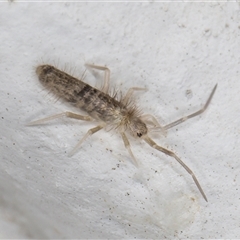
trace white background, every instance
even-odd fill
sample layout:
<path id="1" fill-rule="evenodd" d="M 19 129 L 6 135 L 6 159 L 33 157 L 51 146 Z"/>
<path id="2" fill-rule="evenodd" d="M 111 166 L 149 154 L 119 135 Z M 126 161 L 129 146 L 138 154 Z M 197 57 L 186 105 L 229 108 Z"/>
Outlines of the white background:
<path id="1" fill-rule="evenodd" d="M 35 3 L 14 1 L 1 3 L 0 8 L 0 127 L 0 238 L 191 238 L 240 238 L 239 190 L 240 178 L 239 122 L 240 112 L 240 7 L 239 3 L 50 3 Z M 60 119 L 40 126 L 26 127 L 25 123 L 53 114 L 68 110 L 76 112 L 80 111 L 51 96 L 38 82 L 35 72 L 37 64 L 52 64 L 78 77 L 85 71 L 84 63 L 91 63 L 108 66 L 111 71 L 111 86 L 126 92 L 128 88 L 135 86 L 148 88 L 148 93 L 136 93 L 136 101 L 143 112 L 152 114 L 164 125 L 196 110 L 204 104 L 214 85 L 218 83 L 217 91 L 208 109 L 204 114 L 168 131 L 167 137 L 154 134 L 154 139 L 162 146 L 174 151 L 196 174 L 208 198 L 208 203 L 202 198 L 190 176 L 174 159 L 152 149 L 143 142 L 130 138 L 132 149 L 139 163 L 139 169 L 134 166 L 118 134 L 113 131 L 109 132 L 101 131 L 84 142 L 81 149 L 70 159 L 68 154 L 87 130 L 96 124 L 66 119 Z M 99 86 L 103 77 L 102 72 L 93 74 L 88 71 L 84 81 Z"/>

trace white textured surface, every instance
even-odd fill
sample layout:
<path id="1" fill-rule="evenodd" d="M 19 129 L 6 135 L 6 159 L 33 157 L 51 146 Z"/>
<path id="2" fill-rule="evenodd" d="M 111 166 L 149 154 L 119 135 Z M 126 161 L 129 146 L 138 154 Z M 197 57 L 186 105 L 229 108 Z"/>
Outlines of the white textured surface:
<path id="1" fill-rule="evenodd" d="M 239 106 L 240 98 L 240 8 L 238 3 L 48 3 L 21 3 L 15 1 L 11 3 L 1 3 L 0 10 L 0 94 L 1 98 L 0 113 L 1 120 L 0 135 L 0 237 L 5 238 L 148 238 L 240 238 L 239 192 L 240 150 Z M 24 127 L 25 123 L 56 113 L 73 109 L 60 101 L 57 102 L 40 87 L 34 72 L 35 66 L 42 63 L 53 63 L 62 68 L 67 64 L 67 69 L 79 76 L 84 72 L 84 62 L 106 65 L 111 69 L 111 83 L 125 91 L 132 86 L 143 86 L 149 89 L 147 93 L 135 95 L 138 103 L 146 113 L 152 113 L 164 124 L 195 110 L 205 102 L 214 85 L 218 81 L 218 89 L 209 108 L 206 113 L 169 131 L 167 138 L 161 137 L 155 138 L 159 144 L 175 151 L 195 172 L 208 197 L 208 204 L 204 201 L 190 177 L 173 159 L 155 151 L 142 142 L 132 142 L 132 148 L 140 164 L 139 170 L 133 166 L 120 138 L 113 132 L 100 132 L 84 143 L 80 151 L 70 159 L 67 154 L 82 136 L 93 124 L 64 119 L 41 126 L 33 127 Z M 85 80 L 94 84 L 95 78 L 89 72 Z M 103 78 L 100 73 L 96 78 Z M 193 94 L 186 94 L 188 89 Z"/>

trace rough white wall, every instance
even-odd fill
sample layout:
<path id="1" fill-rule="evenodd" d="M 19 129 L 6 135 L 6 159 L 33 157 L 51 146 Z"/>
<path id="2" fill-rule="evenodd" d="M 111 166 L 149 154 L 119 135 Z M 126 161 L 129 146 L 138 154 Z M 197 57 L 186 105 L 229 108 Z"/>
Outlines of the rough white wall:
<path id="1" fill-rule="evenodd" d="M 14 1 L 0 4 L 0 118 L 1 122 L 0 133 L 0 238 L 174 238 L 240 238 L 239 224 L 240 220 L 239 209 L 240 132 L 239 123 L 240 82 L 239 77 L 240 57 L 240 7 L 238 3 L 34 3 Z M 100 132 L 86 141 L 78 153 L 69 159 L 67 155 L 86 131 L 95 124 L 65 119 L 57 120 L 41 126 L 25 127 L 26 123 L 49 115 L 67 110 L 78 111 L 60 101 L 55 101 L 39 84 L 34 71 L 36 65 L 44 63 L 54 64 L 80 77 L 85 69 L 85 62 L 109 66 L 111 70 L 111 84 L 124 91 L 133 86 L 147 87 L 149 91 L 143 94 L 135 94 L 138 104 L 144 112 L 154 114 L 162 124 L 166 124 L 199 108 L 206 100 L 215 84 L 218 83 L 218 88 L 209 109 L 201 116 L 191 120 L 169 131 L 167 137 L 154 136 L 158 143 L 176 152 L 188 166 L 193 169 L 206 193 L 209 203 L 205 202 L 189 175 L 175 160 L 152 149 L 142 142 L 136 142 L 131 139 L 132 148 L 140 165 L 138 169 L 132 164 L 120 138 L 115 132 Z M 84 79 L 94 85 L 102 79 L 102 73 L 96 75 L 97 81 L 89 71 Z"/>

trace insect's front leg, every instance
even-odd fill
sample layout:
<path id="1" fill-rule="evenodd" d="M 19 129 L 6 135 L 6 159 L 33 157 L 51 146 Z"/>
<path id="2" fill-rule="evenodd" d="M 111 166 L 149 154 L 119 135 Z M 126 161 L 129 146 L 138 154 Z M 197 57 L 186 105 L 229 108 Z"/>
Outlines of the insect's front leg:
<path id="1" fill-rule="evenodd" d="M 160 131 L 165 137 L 167 134 L 167 133 L 165 129 L 163 128 L 165 127 L 162 127 L 154 116 L 150 114 L 148 114 L 140 116 L 140 118 L 142 121 L 147 123 L 148 122 L 154 125 L 154 127 L 152 128 L 147 128 L 151 131 Z"/>

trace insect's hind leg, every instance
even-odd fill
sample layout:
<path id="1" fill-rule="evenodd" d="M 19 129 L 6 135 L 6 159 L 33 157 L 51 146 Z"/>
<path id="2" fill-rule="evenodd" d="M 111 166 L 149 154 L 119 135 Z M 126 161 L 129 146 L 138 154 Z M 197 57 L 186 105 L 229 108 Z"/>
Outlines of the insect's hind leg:
<path id="1" fill-rule="evenodd" d="M 131 150 L 131 147 L 128 139 L 125 134 L 126 133 L 121 132 L 120 134 L 121 134 L 124 144 L 130 155 L 134 161 L 134 163 L 137 167 L 138 165 L 137 161 L 133 154 Z"/>
<path id="2" fill-rule="evenodd" d="M 191 169 L 173 152 L 156 144 L 152 139 L 147 136 L 144 137 L 145 142 L 147 142 L 151 147 L 168 155 L 174 158 L 179 162 L 182 166 L 192 177 L 195 183 L 203 197 L 207 202 L 207 200 L 206 196 L 199 183 L 195 175 Z"/>
<path id="3" fill-rule="evenodd" d="M 91 64 L 86 64 L 84 65 L 88 68 L 91 68 L 104 71 L 105 72 L 104 79 L 104 84 L 102 90 L 102 92 L 107 93 L 108 93 L 109 89 L 110 76 L 110 72 L 109 68 L 105 67 L 106 66 L 102 66 Z"/>
<path id="4" fill-rule="evenodd" d="M 175 126 L 184 122 L 189 119 L 199 115 L 205 111 L 209 105 L 216 90 L 217 86 L 217 84 L 216 84 L 213 89 L 207 101 L 203 107 L 199 110 L 191 114 L 181 118 L 171 123 L 166 125 L 165 127 L 164 125 L 164 129 L 166 130 Z"/>
<path id="5" fill-rule="evenodd" d="M 97 125 L 99 126 L 89 129 L 85 135 L 83 137 L 73 149 L 68 155 L 69 155 L 69 157 L 73 156 L 79 148 L 82 143 L 86 140 L 86 138 L 92 135 L 100 130 L 105 126 L 102 125 Z"/>
<path id="6" fill-rule="evenodd" d="M 64 117 L 72 118 L 80 120 L 88 121 L 92 121 L 93 119 L 89 116 L 85 116 L 77 114 L 70 112 L 62 112 L 64 113 L 57 114 L 41 119 L 28 123 L 27 126 L 31 126 L 45 123 L 52 120 Z"/>

